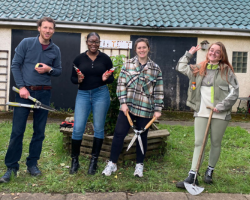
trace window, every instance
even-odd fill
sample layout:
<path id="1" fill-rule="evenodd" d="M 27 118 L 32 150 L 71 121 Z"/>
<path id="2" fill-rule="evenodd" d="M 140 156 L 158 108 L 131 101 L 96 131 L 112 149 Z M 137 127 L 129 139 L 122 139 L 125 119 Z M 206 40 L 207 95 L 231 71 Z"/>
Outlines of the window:
<path id="1" fill-rule="evenodd" d="M 233 59 L 232 64 L 235 71 L 235 73 L 246 73 L 247 71 L 247 62 L 248 52 L 233 52 Z"/>

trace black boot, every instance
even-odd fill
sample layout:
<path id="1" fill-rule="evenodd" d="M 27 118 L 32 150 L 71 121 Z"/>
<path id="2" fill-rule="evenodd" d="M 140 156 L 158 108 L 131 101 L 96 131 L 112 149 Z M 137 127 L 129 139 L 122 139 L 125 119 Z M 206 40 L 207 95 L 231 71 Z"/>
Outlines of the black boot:
<path id="1" fill-rule="evenodd" d="M 80 167 L 78 159 L 80 152 L 80 148 L 82 140 L 76 140 L 72 139 L 72 148 L 71 157 L 72 159 L 71 168 L 69 172 L 71 174 L 77 173 L 79 167 Z"/>
<path id="2" fill-rule="evenodd" d="M 194 180 L 195 174 L 189 172 L 189 176 L 183 181 L 179 182 L 177 182 L 176 186 L 177 188 L 181 188 L 185 189 L 184 181 L 185 182 L 186 182 L 190 184 L 193 184 Z M 196 176 L 195 184 L 198 185 L 199 185 L 197 177 Z"/>
<path id="3" fill-rule="evenodd" d="M 96 172 L 97 167 L 97 163 L 101 148 L 102 147 L 103 139 L 96 138 L 94 137 L 92 150 L 92 154 L 91 154 L 92 156 L 90 160 L 89 171 L 88 169 L 88 174 L 94 175 Z"/>
<path id="4" fill-rule="evenodd" d="M 215 168 L 208 167 L 205 173 L 204 182 L 208 184 L 212 184 L 213 183 L 212 176 L 214 169 Z"/>
<path id="5" fill-rule="evenodd" d="M 10 181 L 11 175 L 13 172 L 14 176 L 17 176 L 17 171 L 19 171 L 15 168 L 8 168 L 6 173 L 0 178 L 0 183 L 6 183 Z"/>

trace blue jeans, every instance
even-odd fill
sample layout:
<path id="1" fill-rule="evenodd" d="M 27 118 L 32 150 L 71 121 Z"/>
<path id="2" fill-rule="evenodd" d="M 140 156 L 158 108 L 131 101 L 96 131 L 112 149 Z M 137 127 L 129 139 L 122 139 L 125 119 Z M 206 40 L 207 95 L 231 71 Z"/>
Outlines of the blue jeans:
<path id="1" fill-rule="evenodd" d="M 88 117 L 91 111 L 93 112 L 94 132 L 94 137 L 101 139 L 104 139 L 104 128 L 106 116 L 110 105 L 110 97 L 108 87 L 106 85 L 90 90 L 78 90 L 76 101 L 74 119 L 74 124 L 72 136 L 72 139 L 77 140 L 82 140 L 83 134 L 84 133 Z"/>
<path id="2" fill-rule="evenodd" d="M 18 161 L 20 160 L 22 152 L 23 138 L 26 126 L 28 116 L 30 112 L 30 108 L 20 107 L 14 107 L 12 131 L 11 135 L 8 149 L 5 158 L 5 163 L 8 168 L 14 168 L 19 169 Z M 29 167 L 37 165 L 37 162 L 40 158 L 42 148 L 42 144 L 45 137 L 44 133 L 48 115 L 48 111 L 43 109 L 33 109 L 33 134 L 32 139 L 30 143 L 29 150 L 29 155 L 26 160 L 26 165 Z M 30 96 L 35 98 L 42 103 L 49 106 L 50 102 L 51 90 L 41 90 L 33 91 L 28 89 Z M 22 98 L 16 93 L 16 102 L 27 104 L 35 104 L 31 100 Z"/>

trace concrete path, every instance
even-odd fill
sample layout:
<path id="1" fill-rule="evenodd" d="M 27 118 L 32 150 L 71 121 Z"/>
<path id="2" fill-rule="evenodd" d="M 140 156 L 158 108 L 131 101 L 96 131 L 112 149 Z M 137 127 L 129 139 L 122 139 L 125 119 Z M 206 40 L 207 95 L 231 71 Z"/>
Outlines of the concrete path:
<path id="1" fill-rule="evenodd" d="M 15 199 L 20 200 L 250 200 L 250 195 L 238 194 L 215 193 L 203 193 L 196 196 L 193 196 L 186 192 L 144 192 L 133 194 L 121 192 L 115 192 L 111 193 L 92 193 L 78 194 L 74 193 L 62 195 L 63 194 L 50 194 L 36 193 L 32 194 L 28 193 L 24 193 L 0 194 L 0 200 L 11 200 Z"/>
<path id="2" fill-rule="evenodd" d="M 169 125 L 176 125 L 189 126 L 193 126 L 194 124 L 194 122 L 190 121 L 166 121 L 162 120 L 162 122 L 160 119 L 159 123 Z M 229 126 L 233 127 L 238 126 L 245 129 L 250 133 L 250 123 L 236 122 L 229 122 Z"/>

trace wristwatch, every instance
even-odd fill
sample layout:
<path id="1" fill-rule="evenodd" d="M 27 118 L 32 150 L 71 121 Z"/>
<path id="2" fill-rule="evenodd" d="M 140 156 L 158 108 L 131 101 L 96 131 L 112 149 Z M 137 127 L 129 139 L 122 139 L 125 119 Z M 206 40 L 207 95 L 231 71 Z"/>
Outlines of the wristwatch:
<path id="1" fill-rule="evenodd" d="M 54 71 L 52 67 L 48 73 L 50 74 Z"/>

